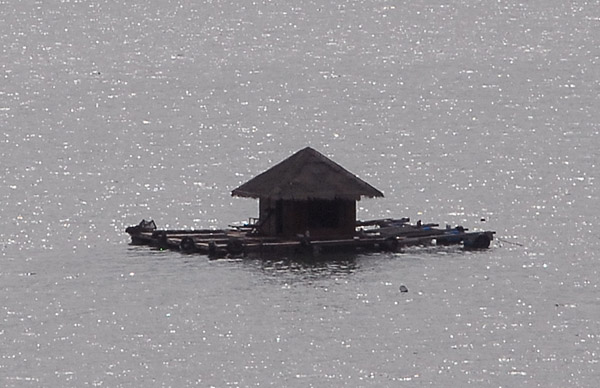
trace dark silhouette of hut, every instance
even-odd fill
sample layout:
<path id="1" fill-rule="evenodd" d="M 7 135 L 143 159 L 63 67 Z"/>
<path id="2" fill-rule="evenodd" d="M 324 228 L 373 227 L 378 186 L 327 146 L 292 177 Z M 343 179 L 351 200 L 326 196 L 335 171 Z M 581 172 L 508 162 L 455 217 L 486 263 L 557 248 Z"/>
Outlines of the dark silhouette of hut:
<path id="1" fill-rule="evenodd" d="M 289 237 L 309 233 L 311 239 L 328 238 L 349 238 L 355 234 L 356 220 L 356 202 L 363 197 L 384 197 L 381 192 L 312 148 L 308 147 L 303 149 L 232 191 L 233 196 L 259 198 L 259 220 L 256 226 L 259 233 L 266 236 Z"/>

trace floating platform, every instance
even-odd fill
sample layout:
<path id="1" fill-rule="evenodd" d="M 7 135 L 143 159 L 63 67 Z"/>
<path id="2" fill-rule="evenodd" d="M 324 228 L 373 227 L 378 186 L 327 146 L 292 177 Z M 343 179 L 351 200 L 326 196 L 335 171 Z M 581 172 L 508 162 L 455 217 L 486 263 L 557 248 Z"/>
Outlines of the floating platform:
<path id="1" fill-rule="evenodd" d="M 488 249 L 495 233 L 494 231 L 470 232 L 461 226 L 440 228 L 438 224 L 422 224 L 420 221 L 412 225 L 407 217 L 401 219 L 383 219 L 367 221 L 356 221 L 356 234 L 351 238 L 329 239 L 312 239 L 307 235 L 299 235 L 293 238 L 285 238 L 260 236 L 252 225 L 247 225 L 219 230 L 206 229 L 198 230 L 159 230 L 153 221 L 142 220 L 138 225 L 129 227 L 125 230 L 131 237 L 133 245 L 144 245 L 161 249 L 169 249 L 189 254 L 198 253 L 214 258 L 233 256 L 285 254 L 316 254 L 346 251 L 365 252 L 376 252 L 380 251 L 399 252 L 405 247 L 439 245 L 437 246 L 463 245 L 465 249 Z"/>

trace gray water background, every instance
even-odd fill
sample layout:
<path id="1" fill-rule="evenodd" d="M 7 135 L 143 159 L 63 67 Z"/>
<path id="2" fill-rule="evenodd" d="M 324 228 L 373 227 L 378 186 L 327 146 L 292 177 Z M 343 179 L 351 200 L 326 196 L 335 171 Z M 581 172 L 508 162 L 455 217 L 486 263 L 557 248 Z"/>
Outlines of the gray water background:
<path id="1" fill-rule="evenodd" d="M 600 380 L 600 336 L 598 162 L 600 111 L 600 4 L 596 1 L 423 1 L 154 1 L 4 1 L 0 2 L 0 381 L 2 387 L 252 387 L 396 387 L 400 386 L 593 387 Z M 403 217 L 497 231 L 498 240 L 485 252 L 465 252 L 459 249 L 412 249 L 399 254 L 341 255 L 313 264 L 285 258 L 210 261 L 206 258 L 130 246 L 124 227 L 152 217 L 163 228 L 216 228 L 257 215 L 256 200 L 232 198 L 229 191 L 305 146 L 312 146 L 384 192 L 385 199 L 359 201 L 358 218 Z"/>

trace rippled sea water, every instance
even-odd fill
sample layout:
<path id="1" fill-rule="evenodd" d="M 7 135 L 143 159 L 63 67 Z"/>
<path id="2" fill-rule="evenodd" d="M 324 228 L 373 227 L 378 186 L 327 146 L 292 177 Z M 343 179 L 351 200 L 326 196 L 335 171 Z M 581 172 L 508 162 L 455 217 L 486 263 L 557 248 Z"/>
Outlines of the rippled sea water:
<path id="1" fill-rule="evenodd" d="M 301 387 L 483 386 L 594 387 L 600 377 L 600 338 L 598 162 L 600 115 L 600 5 L 593 1 L 343 1 L 255 1 L 66 1 L 0 0 L 0 385 L 7 387 L 272 386 Z M 162 228 L 212 228 L 257 216 L 257 201 L 230 197 L 232 189 L 307 145 L 317 149 L 384 192 L 385 198 L 358 202 L 359 218 L 403 217 L 498 231 L 491 250 L 469 253 L 456 248 L 415 248 L 399 254 L 335 255 L 304 262 L 290 257 L 210 261 L 205 257 L 131 246 L 124 228 L 151 217 Z"/>

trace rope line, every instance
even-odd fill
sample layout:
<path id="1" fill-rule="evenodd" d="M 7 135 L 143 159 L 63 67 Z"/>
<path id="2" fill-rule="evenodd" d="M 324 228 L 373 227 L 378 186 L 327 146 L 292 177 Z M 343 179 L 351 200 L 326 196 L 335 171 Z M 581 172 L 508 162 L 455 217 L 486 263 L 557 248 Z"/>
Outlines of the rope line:
<path id="1" fill-rule="evenodd" d="M 498 241 L 509 244 L 517 246 L 524 247 L 524 244 L 519 243 L 515 242 L 513 242 L 499 238 L 496 238 Z"/>

